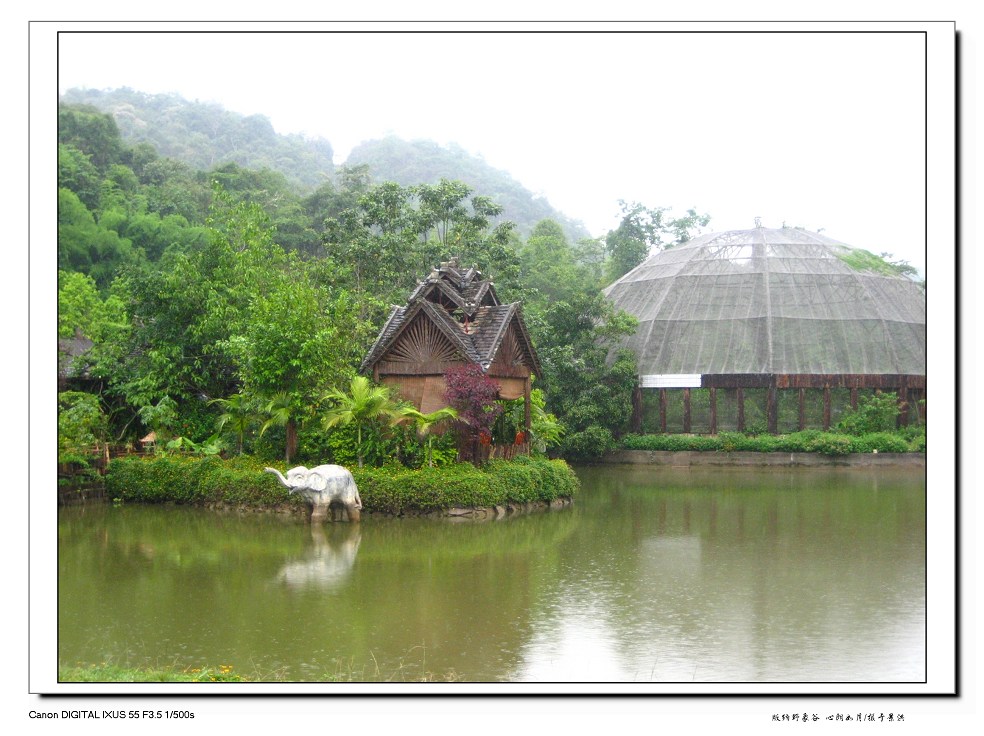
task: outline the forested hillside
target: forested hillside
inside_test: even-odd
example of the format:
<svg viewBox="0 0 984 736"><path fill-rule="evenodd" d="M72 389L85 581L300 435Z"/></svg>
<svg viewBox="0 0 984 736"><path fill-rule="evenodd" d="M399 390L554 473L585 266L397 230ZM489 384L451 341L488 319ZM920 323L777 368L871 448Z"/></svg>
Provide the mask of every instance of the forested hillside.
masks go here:
<svg viewBox="0 0 984 736"><path fill-rule="evenodd" d="M261 115L244 116L230 111L215 103L190 101L174 94L148 94L126 88L111 90L76 89L67 90L60 102L69 105L88 105L102 112L111 114L123 139L129 144L149 143L159 155L178 160L196 169L207 169L230 162L246 168L276 170L290 182L298 187L315 188L330 178L334 171L332 146L327 140L296 135L280 135L275 132L268 118Z"/></svg>
<svg viewBox="0 0 984 736"><path fill-rule="evenodd" d="M148 142L160 156L172 158L203 171L230 162L249 169L267 169L280 173L303 195L333 178L332 146L326 139L276 134L269 120L262 115L242 116L213 103L190 101L173 94L148 94L125 88L113 90L68 89L61 101L65 104L90 106L113 117L124 141L131 145ZM373 182L393 181L405 186L422 183L437 184L442 178L463 181L477 193L492 198L502 207L504 217L515 223L521 235L528 235L536 223L547 217L560 223L572 243L590 235L584 225L554 209L545 199L537 197L505 172L453 145L445 148L431 141L407 141L394 137L362 143L353 150L344 166L351 168L367 165Z"/></svg>
<svg viewBox="0 0 984 736"><path fill-rule="evenodd" d="M631 354L609 355L612 341L633 328L633 320L614 311L599 289L643 258L648 251L686 239L690 225L707 224L703 218L664 219L664 210L623 203L621 224L604 239L571 241L558 221L541 219L524 238L499 201L458 180L374 183L367 166L342 167L314 190L301 191L281 171L226 162L204 168L162 154L152 142L125 140L114 116L87 105L62 104L59 110L58 201L58 325L62 359L59 375L59 455L62 463L82 462L95 443L131 444L149 433L180 448L250 452L270 458L287 456L320 462L342 457L352 442L351 431L324 428L325 397L349 384L393 303L404 303L412 287L437 263L457 257L492 278L503 301L522 301L525 319L545 373L533 392L537 410L532 434L553 441L571 458L604 452L629 419L636 368ZM397 444L406 459L417 445L416 434L376 427L376 448ZM194 158L202 138L180 145Z"/></svg>
<svg viewBox="0 0 984 736"><path fill-rule="evenodd" d="M349 166L367 164L375 179L380 181L389 180L405 185L420 183L437 183L442 178L451 178L462 181L479 193L490 197L498 203L511 221L515 222L520 233L527 237L536 223L544 219L552 219L560 224L571 243L591 236L583 224L555 210L545 198L537 197L523 187L505 171L493 167L455 144L445 147L428 140L406 141L392 135L380 140L367 141L354 148L346 162Z"/></svg>

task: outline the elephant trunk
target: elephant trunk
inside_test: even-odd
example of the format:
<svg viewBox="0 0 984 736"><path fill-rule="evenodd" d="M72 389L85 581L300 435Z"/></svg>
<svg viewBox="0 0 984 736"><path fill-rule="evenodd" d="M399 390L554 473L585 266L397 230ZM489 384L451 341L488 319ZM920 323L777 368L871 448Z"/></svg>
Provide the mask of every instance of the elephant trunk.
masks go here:
<svg viewBox="0 0 984 736"><path fill-rule="evenodd" d="M288 482L286 478L277 470L269 467L265 467L263 471L270 473L275 474L283 486L288 487L289 493L293 493L294 489Z"/></svg>

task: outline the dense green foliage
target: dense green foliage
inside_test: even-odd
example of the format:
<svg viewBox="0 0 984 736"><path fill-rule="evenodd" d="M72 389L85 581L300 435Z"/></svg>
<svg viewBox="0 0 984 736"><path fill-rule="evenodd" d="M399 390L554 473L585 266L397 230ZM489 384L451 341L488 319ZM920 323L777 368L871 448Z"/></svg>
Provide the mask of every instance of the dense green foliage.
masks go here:
<svg viewBox="0 0 984 736"><path fill-rule="evenodd" d="M644 435L629 434L622 437L618 445L620 449L633 450L667 451L774 452L799 452L816 453L833 456L857 453L891 453L924 452L926 447L925 427L921 431L891 432L874 432L857 435L809 430L782 435L748 435L736 432L722 432L716 435L704 435L666 434Z"/></svg>
<svg viewBox="0 0 984 736"><path fill-rule="evenodd" d="M183 448L215 447L221 437L227 452L269 454L278 445L284 459L319 451L340 457L368 455L376 466L396 455L409 465L422 460L429 445L439 465L447 455L446 442L397 439L408 432L368 427L365 439L338 424L319 430L333 402L324 399L348 385L392 303L401 303L434 263L457 256L494 280L501 299L523 301L525 317L546 369L533 413L535 446L541 453L567 436L582 454L593 452L584 430L600 425L608 436L618 436L628 419L632 361L627 355L609 362L609 344L632 327L632 321L613 312L599 292L607 269L603 245L595 240L569 244L563 227L550 219L537 223L524 243L502 205L460 181L373 184L367 166L348 166L304 197L283 173L225 162L205 172L159 154L151 143L125 143L117 123L127 114L106 115L91 107L64 104L60 110L59 335L87 338L96 344L71 367L97 389L112 440L131 441L155 430L161 447L173 441ZM129 100L136 110L162 100ZM502 420L496 431L502 440L510 430ZM515 435L515 407L508 414Z"/></svg>
<svg viewBox="0 0 984 736"><path fill-rule="evenodd" d="M107 418L102 408L98 397L89 393L74 391L67 391L58 394L58 463L63 464L76 464L87 469L90 465L91 452L94 446L105 441L108 430Z"/></svg>
<svg viewBox="0 0 984 736"><path fill-rule="evenodd" d="M515 503L547 502L573 496L578 490L578 478L564 461L524 457L508 461L493 460L479 468L469 464L456 464L440 468L425 467L415 470L399 466L353 469L365 512L403 513L409 511L429 511L459 507L485 507ZM111 461L106 478L106 489L111 498L145 503L226 504L250 507L280 507L302 509L305 502L298 496L289 494L272 475L265 473L261 460L246 457L227 460L173 455L148 458L122 458Z"/></svg>
<svg viewBox="0 0 984 736"><path fill-rule="evenodd" d="M351 381L348 392L335 389L326 394L325 399L329 406L322 419L323 426L327 429L354 425L356 433L356 454L358 467L364 467L365 449L363 443L363 431L382 433L386 427L391 426L407 416L399 402L394 399L392 389L381 386L373 386L365 376L355 376Z"/></svg>
<svg viewBox="0 0 984 736"><path fill-rule="evenodd" d="M532 442L536 452L554 451L572 459L591 459L613 447L628 425L636 370L633 355L612 350L616 341L636 328L633 318L613 310L600 289L650 251L684 242L709 220L694 209L674 218L665 209L622 203L622 222L605 239L588 239L566 219L521 207L522 194L501 171L490 177L464 151L389 139L379 146L366 145L350 166L331 169L328 143L300 152L306 142L275 135L266 119L236 116L209 105L121 90L114 93L80 92L66 95L59 110L58 206L59 336L92 348L71 359L66 388L89 396L60 403L64 455L83 455L90 443L132 444L154 430L158 449L255 455L265 460L358 462L375 467L396 459L408 467L445 464L454 452L449 438L426 436L420 416L394 422L328 422L394 302L399 305L436 263L455 257L482 270L504 302L518 301L544 371L534 390ZM523 426L521 408L506 403L490 430L495 444L509 444ZM878 407L865 405L843 428L858 435L878 431ZM378 182L378 161L410 161L403 174ZM476 173L467 183L445 175L463 168Z"/></svg>

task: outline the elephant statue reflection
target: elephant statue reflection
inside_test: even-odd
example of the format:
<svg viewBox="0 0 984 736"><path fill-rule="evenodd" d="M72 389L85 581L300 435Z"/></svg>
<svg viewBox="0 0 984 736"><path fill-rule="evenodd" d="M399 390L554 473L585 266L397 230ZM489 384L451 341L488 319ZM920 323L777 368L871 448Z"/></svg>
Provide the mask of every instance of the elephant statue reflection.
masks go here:
<svg viewBox="0 0 984 736"><path fill-rule="evenodd" d="M307 589L335 590L344 586L351 574L361 540L360 525L336 525L326 530L322 524L316 524L309 527L313 544L307 548L303 556L289 561L281 568L276 577L276 581L294 590Z"/></svg>
<svg viewBox="0 0 984 736"><path fill-rule="evenodd" d="M356 483L350 471L339 465L321 465L310 469L300 466L289 469L285 478L277 469L266 467L265 471L276 475L282 484L287 487L290 494L299 493L311 507L311 523L326 521L330 515L333 521L332 506L340 506L344 508L349 521L356 522L360 520L362 504Z"/></svg>

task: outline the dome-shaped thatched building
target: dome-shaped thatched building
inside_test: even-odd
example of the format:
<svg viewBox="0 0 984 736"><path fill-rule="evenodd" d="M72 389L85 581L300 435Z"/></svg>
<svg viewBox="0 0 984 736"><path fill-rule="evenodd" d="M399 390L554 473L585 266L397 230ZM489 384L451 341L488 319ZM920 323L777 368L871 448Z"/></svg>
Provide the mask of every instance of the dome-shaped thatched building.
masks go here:
<svg viewBox="0 0 984 736"><path fill-rule="evenodd" d="M892 272L880 258L817 233L791 229L757 229L705 234L680 246L655 254L604 290L613 304L638 318L638 331L621 344L637 354L640 389L658 388L660 418L649 429L667 432L667 389L681 389L680 421L669 430L695 431L691 389L709 389L701 394L702 429L746 428L746 408L772 432L831 424L831 405L857 405L858 391L897 391L902 404L904 421L917 417L909 408L924 407L926 348L925 293L919 285ZM635 430L644 420L643 394L637 391ZM727 411L718 412L719 389L726 389ZM799 389L791 397L782 389Z"/></svg>

